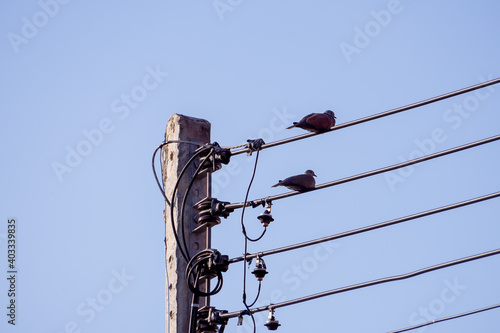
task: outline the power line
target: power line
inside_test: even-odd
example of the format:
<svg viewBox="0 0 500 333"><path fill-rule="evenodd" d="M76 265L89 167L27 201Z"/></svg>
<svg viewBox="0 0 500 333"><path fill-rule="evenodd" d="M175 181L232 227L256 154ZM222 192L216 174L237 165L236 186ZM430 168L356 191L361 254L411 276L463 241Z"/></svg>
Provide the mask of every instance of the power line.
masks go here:
<svg viewBox="0 0 500 333"><path fill-rule="evenodd" d="M258 161L259 157L260 149L258 149L257 152L254 166L250 182L247 189L246 193L245 200L242 207L241 222L242 232L244 235L246 240L253 242L259 241L265 234L267 230L267 228L264 229L264 230L259 237L255 238L250 238L247 233L246 228L244 224L244 215L246 204L251 187L255 177ZM247 250L247 245L245 242L245 254Z"/></svg>
<svg viewBox="0 0 500 333"><path fill-rule="evenodd" d="M391 115L429 104L442 100L479 89L495 84L500 83L500 77L492 80L458 90L445 94L401 107L376 114L341 124L321 133L308 133L262 145L262 149L269 148L292 142L311 137L316 135L341 129ZM251 151L252 150L248 147L231 152L233 156Z"/></svg>
<svg viewBox="0 0 500 333"><path fill-rule="evenodd" d="M364 227L320 238L313 240L292 245L265 251L235 258L229 260L229 263L235 263L245 260L250 260L258 256L261 257L267 256L314 245L324 242L330 241L366 232L412 220L439 213L477 203L495 198L500 197L500 191L494 193L475 198L460 202L437 208L425 211L411 215Z"/></svg>
<svg viewBox="0 0 500 333"><path fill-rule="evenodd" d="M371 281L345 287L335 289L295 299L256 308L250 309L250 313L255 313L293 305L304 302L313 300L327 296L376 285L410 278L429 272L472 261L500 254L500 249L490 251L439 264L401 275L394 276ZM238 317L244 314L248 314L248 310L240 311L228 313L220 313L219 315L222 320Z"/></svg>
<svg viewBox="0 0 500 333"><path fill-rule="evenodd" d="M496 135L491 137L442 151L404 162L390 166L352 176L329 182L318 185L313 189L304 192L294 191L246 202L246 205L255 207L268 202L277 200L322 189L333 186L349 182L371 176L401 168L443 156L479 146L485 144L500 140L500 135ZM225 204L226 211L227 210L242 208L244 203Z"/></svg>
<svg viewBox="0 0 500 333"><path fill-rule="evenodd" d="M408 331L426 326L445 321L450 320L456 319L462 317L479 313L485 311L492 310L498 308L500 308L500 304L496 304L498 305L495 305L479 309L463 313L456 315L438 319L425 323L417 325L403 329L389 332L390 333L399 333Z"/></svg>
<svg viewBox="0 0 500 333"><path fill-rule="evenodd" d="M257 300L260 294L261 285L259 282L259 290L256 298L254 302L249 305L247 304L246 283L246 270L247 272L245 256L247 252L248 246L248 241L255 242L259 240L265 235L267 229L266 227L259 238L253 239L248 236L244 223L244 219L245 205L248 198L249 193L254 180L258 163L260 148L259 148L256 155L255 162L251 178L246 193L245 199L245 203L242 210L241 217L241 222L242 232L244 236L244 252L243 275L243 287L242 300L243 304L248 311L252 305L253 306ZM253 325L253 332L256 333L256 324L255 319L252 313L250 313Z"/></svg>
<svg viewBox="0 0 500 333"><path fill-rule="evenodd" d="M190 257L186 244L184 232L181 233L185 252L183 250L173 223L173 202L178 184L184 173L196 157L207 151L214 152L213 147L193 142L180 140L164 141L157 147L153 154L152 161L153 172L158 186L171 210L171 217L174 234L181 253L187 261ZM165 194L165 189L160 183L157 176L154 163L157 152L169 143L186 143L201 146L186 164L180 174L174 187L170 203ZM433 266L409 273L328 291L268 306L250 309L254 302L249 307L246 302L245 287L244 288L244 303L246 310L238 312L236 316L249 315L253 317L253 313L291 305L338 293L387 282L408 278L435 270L475 260L500 253L500 249L485 253ZM290 246L258 253L263 256L287 251L372 230L403 222L490 199L500 196L500 191L492 194L428 211L354 230ZM311 191L341 184L397 169L478 146L495 141L500 140L500 135L499 135L470 143L405 162L382 168L318 185ZM489 86L500 82L500 78L489 81L412 104L342 124L328 130L327 132L359 124L405 111L428 104ZM243 221L243 216L245 207L269 203L276 200L304 193L295 191L247 202L249 190L255 174L256 164L244 203L226 204L224 208L228 210L239 208L243 208L242 217L242 225L246 243L247 237ZM302 135L266 144L262 144L257 151L256 165L258 158L258 154L260 150L303 139L321 133L309 133ZM194 179L204 163L200 163L183 198L181 208L181 227L184 224L182 220L187 195ZM249 143L231 147L225 149L234 149L246 146L245 148L232 152L232 155L255 151ZM246 244L245 245L245 256L233 259L229 262L245 261L258 256L246 254ZM227 319L234 317L226 313L220 316ZM211 154L205 156L204 162L209 159Z"/></svg>

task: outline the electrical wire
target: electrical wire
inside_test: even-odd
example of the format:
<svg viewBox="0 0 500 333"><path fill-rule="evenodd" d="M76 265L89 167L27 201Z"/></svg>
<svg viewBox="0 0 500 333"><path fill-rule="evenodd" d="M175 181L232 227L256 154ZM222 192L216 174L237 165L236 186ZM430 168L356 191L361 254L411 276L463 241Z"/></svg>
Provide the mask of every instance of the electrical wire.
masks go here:
<svg viewBox="0 0 500 333"><path fill-rule="evenodd" d="M260 295L261 289L261 287L262 281L259 281L258 289L257 294L254 300L251 304L248 305L249 308L253 306L254 306L258 299Z"/></svg>
<svg viewBox="0 0 500 333"><path fill-rule="evenodd" d="M181 143L190 144L198 146L209 146L192 141L182 140L169 140L163 142L155 149L153 154L152 157L152 168L154 177L158 187L160 190L165 200L170 207L170 202L166 196L164 191L164 187L160 184L156 170L155 165L155 158L158 151L159 150L164 146L171 143ZM163 167L163 163L161 163L162 168Z"/></svg>
<svg viewBox="0 0 500 333"><path fill-rule="evenodd" d="M190 259L191 257L189 253L189 247L187 246L187 242L185 232L185 225L184 216L185 206L187 199L189 193L197 177L207 161L214 153L214 149L211 149L207 155L203 159L200 163L191 179L185 192L184 196L182 200L180 215L181 223L180 222L181 228L181 233L184 246L187 257Z"/></svg>
<svg viewBox="0 0 500 333"><path fill-rule="evenodd" d="M190 164L198 155L207 150L211 148L211 145L203 144L197 142L184 140L169 140L161 143L154 151L152 157L152 168L155 180L159 189L167 204L171 209L171 225L173 229L173 233L182 255L186 261L189 261L188 257L182 248L175 226L173 215L173 201L175 198L175 194L180 180ZM199 147L205 147L205 149L200 149L191 157L183 168L176 182L172 195L172 199L173 200L169 201L165 193L164 187L160 183L156 172L155 163L155 159L157 152L165 146L172 143L181 143L195 145ZM167 250L166 245L166 238L165 241L165 254ZM166 225L165 227L165 235L166 233Z"/></svg>
<svg viewBox="0 0 500 333"><path fill-rule="evenodd" d="M167 204L170 206L170 202L166 196L164 191L164 187L160 184L157 173L156 174L155 163L155 157L158 151L159 150L164 146L168 143L167 142L163 142L155 149L153 154L152 157L152 168L153 172L157 185L161 192Z"/></svg>
<svg viewBox="0 0 500 333"><path fill-rule="evenodd" d="M244 223L244 217L245 207L248 200L249 193L255 177L259 156L260 149L258 149L256 155L252 176L248 187L246 193L245 200L243 204L243 207L241 217L241 221L242 231L246 239L252 242L254 242L258 241L263 237L267 230L267 226L264 230L262 234L258 237L254 239L249 237L246 231L246 229ZM246 252L246 247L245 249L245 254Z"/></svg>
<svg viewBox="0 0 500 333"><path fill-rule="evenodd" d="M495 198L500 197L500 191L493 193L456 203L425 211L403 217L372 225L324 237L313 240L292 245L265 251L258 252L257 254L249 254L228 260L230 264L245 260L246 261L258 257L262 257L289 251L305 247L354 235L386 227L435 214L477 203Z"/></svg>
<svg viewBox="0 0 500 333"><path fill-rule="evenodd" d="M185 262L189 261L189 257L187 253L187 248L185 240L185 236L183 239L184 241L182 244L179 240L179 237L175 226L174 217L174 208L173 203L175 199L175 193L177 192L177 188L182 177L194 159L204 152L212 148L212 145L198 143L198 142L183 140L169 140L164 142L163 142L154 150L151 164L152 164L153 173L157 184L166 202L170 207L170 219L174 236L177 243L180 251L183 257L187 261ZM203 148L196 151L186 163L182 169L176 182L172 193L172 197L170 201L168 199L166 195L163 187L158 179L155 166L155 159L157 152L161 149L166 145L171 143L182 143L194 145ZM185 228L181 228L183 233ZM183 249L181 244L185 245ZM166 248L166 241L165 246Z"/></svg>
<svg viewBox="0 0 500 333"><path fill-rule="evenodd" d="M269 143L263 145L261 149L265 149L300 140L324 133L342 129L348 127L392 115L429 104L449 98L469 92L499 83L500 83L500 78L496 78L488 81L471 86L458 90L431 98L418 102L394 109L386 111L362 118L338 125L328 130L321 133L308 133L285 139ZM237 155L251 151L248 147L239 150L233 151L232 156Z"/></svg>
<svg viewBox="0 0 500 333"><path fill-rule="evenodd" d="M496 304L498 305L495 305L467 312L451 316L438 319L428 322L410 327L407 328L389 332L390 333L399 333L408 331L412 330L437 323L449 320L451 320L475 314L486 311L492 310L498 308L500 308L500 304Z"/></svg>
<svg viewBox="0 0 500 333"><path fill-rule="evenodd" d="M455 96L494 84L499 83L500 79L495 79L473 86L416 103L363 118L339 125L329 130L331 131L359 124L408 110ZM242 227L245 238L245 253L243 259L246 264L247 258L247 240L256 241L263 237L267 229L266 228L260 237L255 240L250 239L247 234L243 222L243 215L247 202L249 190L255 174L255 169L257 165L258 155L260 150L298 140L311 136L317 135L319 133L309 133L300 136L263 145L257 151L257 157L252 177L243 206L242 219ZM171 215L172 225L177 243L180 245L178 237L173 220L173 206L166 196L164 188L159 182L155 168L155 157L158 151L164 146L170 143L183 143L194 144L198 146L204 146L198 143L182 140L172 140L161 143L155 150L152 157L152 168L156 182L166 202L171 208ZM376 225L351 231L346 233L327 237L327 238L335 239L330 237L338 238L353 234L364 232L417 218L414 216L404 218L390 221ZM181 211L181 226L183 226L184 209L186 198L194 180L200 169L198 169L191 181L183 199ZM184 231L182 227L183 243L186 253L183 252L181 246L179 246L184 258L188 260L189 254ZM297 248L316 244L321 241L327 241L323 239L294 245L293 248ZM342 180L339 181L323 184L316 188L321 188L340 184ZM292 249L291 246L279 249L273 250L269 253L277 253ZM233 156L250 151L248 147L232 153ZM229 147L225 149L233 149L248 146L246 144ZM260 293L261 284L259 281L259 289L255 301L249 306L253 306L257 300ZM175 190L181 177L183 172L181 172L175 187L172 201L174 200ZM168 278L167 261L165 256L165 266L167 274L167 284ZM419 214L419 217L437 213L434 212L424 215ZM363 177L351 179L353 180L363 178ZM236 262L237 258L230 261ZM166 249L166 237L165 240L165 251ZM245 281L246 279L246 268L245 270ZM246 306L246 301L244 296L244 302ZM255 319L254 321L254 332L255 330ZM275 198L271 200L276 200L279 198ZM189 161L185 167L189 165Z"/></svg>
<svg viewBox="0 0 500 333"><path fill-rule="evenodd" d="M164 187L160 183L156 170L155 165L155 160L157 152L165 146L172 143L179 143L190 144L198 146L203 146L205 145L193 141L181 140L169 140L161 143L154 151L152 157L152 169L155 180L158 187L168 206L171 206L171 204L167 197L165 193ZM167 257L167 248L166 237L164 238L165 254L165 271L167 287L169 284L168 266ZM169 314L170 310L169 305L170 307L170 296L167 290L167 324L166 322L167 328L167 332L170 332L170 316ZM163 174L163 158L160 162L162 174ZM166 222L165 227L164 233L166 236Z"/></svg>
<svg viewBox="0 0 500 333"><path fill-rule="evenodd" d="M199 296L195 293L193 293L191 303L191 309L190 313L189 322L188 332L191 333L195 333L196 331L196 316L198 311L199 305ZM197 288L198 281L200 273L199 270L196 274L195 281L195 288Z"/></svg>
<svg viewBox="0 0 500 333"><path fill-rule="evenodd" d="M210 149L212 148L206 145L204 149L200 149L194 153L184 166L179 175L176 182L172 193L170 209L171 223L172 228L174 236L179 247L180 251L187 263L189 261L189 257L187 253L187 246L184 250L182 247L182 244L179 239L178 233L175 226L174 217L174 205L175 195L181 179L191 163L200 155Z"/></svg>
<svg viewBox="0 0 500 333"><path fill-rule="evenodd" d="M318 185L314 188L309 190L300 192L298 191L292 191L277 195L245 202L241 203L235 203L226 205L225 208L229 210L241 208L244 206L251 206L255 207L259 205L263 204L267 201L273 201L297 195L303 194L341 184L364 178L386 172L401 168L451 154L476 147L485 144L500 140L500 135L496 135L491 137L466 144L438 152L418 158L397 164L367 172L352 176L329 182Z"/></svg>
<svg viewBox="0 0 500 333"><path fill-rule="evenodd" d="M335 289L307 296L270 305L251 309L249 311L251 314L277 308L289 306L308 301L311 301L323 297L363 288L380 284L406 279L430 272L476 260L500 254L500 249L490 251L470 256L439 264L408 273L404 274L380 279L340 288ZM242 311L236 311L238 312L224 313L220 313L220 319L228 319L240 316Z"/></svg>
<svg viewBox="0 0 500 333"><path fill-rule="evenodd" d="M409 105L383 112L339 125L325 132L328 132L341 129L391 115L452 97L489 86L495 84L500 83L500 78L495 79ZM314 190L336 185L414 164L456 152L500 139L500 135L498 136L489 138L451 149L399 164L331 182L318 185ZM246 206L251 205L255 206L269 201L276 200L290 196L301 194L300 192L291 192L276 196L248 202L248 194L255 175L259 151L263 149L272 147L302 139L323 133L309 133L263 145L257 150L257 155L254 170L245 201L241 207L234 206L239 204L231 204L225 207L231 209L239 208L243 207L242 218L242 227L245 237L245 253L243 259L245 263L247 260L247 240L256 241L263 237L267 229L266 228L260 237L254 240L250 239L247 235L243 222L243 213ZM202 150L198 151L186 164L177 180L172 197L171 203L166 196L164 188L160 183L157 176L154 163L157 152L164 146L170 143L186 143L208 148L210 146L184 140L172 140L161 143L155 150L152 159L152 168L156 182L166 202L171 208L171 221L175 237L181 253L188 263L189 255L183 228L182 227L183 239L186 253L184 253L180 244L173 219L173 202L179 182L183 174L196 155L198 156ZM364 228L357 229L349 232L350 234L354 234L418 218L413 215L405 218L390 221ZM284 252L286 248L280 248L258 254L263 255ZM295 248L307 246L319 243L319 239L314 241L297 244ZM233 156L246 152L251 152L250 146L249 147L232 152ZM253 312L258 312L259 308L251 310L246 306L249 313L252 317L255 333L255 321L253 317ZM400 279L405 278L424 273L431 270L425 269L408 274L414 274ZM283 303L272 305L273 309L282 306L290 305L295 303L287 304ZM248 144L243 144L235 146L225 148L232 149L248 146ZM261 285L259 281L259 289L255 301L249 306L253 306L259 297ZM186 192L182 203L181 216L183 216ZM330 236L338 238L348 236L341 234ZM420 217L437 213L429 211L428 214L417 216ZM450 209L460 207L471 203L458 203L462 205ZM240 258L235 258L230 262L236 262L235 260ZM260 311L264 311L272 306L270 306ZM292 250L289 246L286 250ZM453 262L450 265L458 264ZM476 259L470 259L466 261L475 260Z"/></svg>
<svg viewBox="0 0 500 333"><path fill-rule="evenodd" d="M250 311L250 308L256 302L258 297L260 294L260 283L259 286L259 291L257 297L252 305L248 305L246 301L246 270L247 272L246 263L246 257L248 246L248 241L256 242L262 238L266 232L267 228L266 227L259 238L253 239L248 236L244 223L244 218L245 206L244 204L242 211L241 218L241 222L242 232L244 235L244 252L243 275L243 290L242 301L247 311ZM248 197L256 172L260 150L258 147L256 155L255 162L251 178L246 192L245 201L245 205ZM256 323L253 314L250 312L249 313L252 319L253 325L253 329L254 333L256 332Z"/></svg>
<svg viewBox="0 0 500 333"><path fill-rule="evenodd" d="M245 144L234 145L236 146L221 147L224 149L231 149L229 150L239 148L247 146L248 148L249 144L247 143L243 143Z"/></svg>
<svg viewBox="0 0 500 333"><path fill-rule="evenodd" d="M196 254L188 263L186 267L186 279L189 288L192 293L201 296L205 297L214 295L218 293L222 289L223 283L223 278L222 274L220 270L215 270L208 271L206 267L209 267L209 262L213 259L216 254L216 250L210 249L205 249ZM209 275L215 273L214 277L216 276L218 279L217 283L215 287L212 291L206 292L202 291L197 288L198 280L198 276L202 274Z"/></svg>

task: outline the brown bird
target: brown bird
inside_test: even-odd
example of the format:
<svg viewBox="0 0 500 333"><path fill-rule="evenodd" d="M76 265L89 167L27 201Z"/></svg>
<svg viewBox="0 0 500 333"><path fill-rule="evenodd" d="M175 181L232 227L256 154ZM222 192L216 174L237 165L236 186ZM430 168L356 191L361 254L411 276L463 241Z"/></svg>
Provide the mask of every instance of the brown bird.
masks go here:
<svg viewBox="0 0 500 333"><path fill-rule="evenodd" d="M325 131L335 126L336 121L336 117L333 111L328 110L323 113L313 113L309 114L304 117L298 122L293 122L292 126L286 127L289 129L296 127L304 129L311 132L320 133Z"/></svg>
<svg viewBox="0 0 500 333"><path fill-rule="evenodd" d="M314 177L316 177L315 173L311 170L307 170L304 174L297 175L289 177L283 180L279 180L279 182L271 187L284 186L290 190L299 191L304 191L312 189L315 187L315 181Z"/></svg>

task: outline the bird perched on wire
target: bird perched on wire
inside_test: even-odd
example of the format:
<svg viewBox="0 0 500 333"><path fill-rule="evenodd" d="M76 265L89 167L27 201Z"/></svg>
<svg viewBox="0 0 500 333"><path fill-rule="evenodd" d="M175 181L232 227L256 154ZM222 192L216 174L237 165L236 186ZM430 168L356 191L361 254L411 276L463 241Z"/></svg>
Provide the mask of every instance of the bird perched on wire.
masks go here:
<svg viewBox="0 0 500 333"><path fill-rule="evenodd" d="M309 114L304 117L298 122L293 122L292 126L286 127L289 129L296 127L304 129L311 132L320 133L330 129L335 126L336 122L336 117L333 111L328 110L323 113L313 113Z"/></svg>
<svg viewBox="0 0 500 333"><path fill-rule="evenodd" d="M304 174L297 175L289 177L283 180L279 180L279 182L271 187L284 186L290 190L299 191L301 192L315 188L315 181L314 177L316 177L314 171L310 170L306 170Z"/></svg>

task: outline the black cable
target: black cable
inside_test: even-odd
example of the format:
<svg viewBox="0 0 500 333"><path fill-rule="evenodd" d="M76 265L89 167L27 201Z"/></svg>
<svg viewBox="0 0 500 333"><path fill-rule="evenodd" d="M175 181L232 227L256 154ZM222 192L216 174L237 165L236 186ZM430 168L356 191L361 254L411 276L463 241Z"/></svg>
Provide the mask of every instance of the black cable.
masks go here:
<svg viewBox="0 0 500 333"><path fill-rule="evenodd" d="M249 193L254 179L258 162L260 149L258 149L256 155L256 157L252 175L251 179L248 186L242 211L241 217L241 221L242 231L246 239L252 242L254 242L258 241L263 237L266 232L267 228L265 228L262 234L257 238L253 239L248 236L244 223L244 215L246 204L248 200ZM245 254L246 252L246 247L245 249Z"/></svg>
<svg viewBox="0 0 500 333"><path fill-rule="evenodd" d="M496 135L488 138L466 144L445 150L418 158L390 166L378 169L352 176L329 182L318 185L316 187L305 192L293 191L277 195L242 203L229 204L224 207L229 210L241 208L244 206L257 206L263 204L267 201L273 201L297 195L303 194L333 186L338 185L360 179L371 176L390 171L436 158L489 143L500 140L500 135Z"/></svg>
<svg viewBox="0 0 500 333"><path fill-rule="evenodd" d="M246 303L246 261L247 263L246 257L248 245L248 240L254 242L260 240L264 235L267 229L266 227L261 235L261 236L256 239L251 239L253 238L248 237L244 223L244 217L245 207L243 207L241 217L241 222L242 232L245 238L244 241L244 253L243 276L243 302L247 308L248 307ZM247 189L245 199L245 203L247 202L249 193L256 173L256 169L258 162L259 155L260 149L258 149L257 152L254 166L252 176Z"/></svg>
<svg viewBox="0 0 500 333"><path fill-rule="evenodd" d="M403 329L389 332L390 333L399 333L408 331L426 326L445 321L450 320L451 320L470 315L479 313L485 311L491 310L493 309L500 308L500 304L496 304L498 305L495 305L479 309L463 313L447 317L438 319L425 323L417 325Z"/></svg>
<svg viewBox="0 0 500 333"><path fill-rule="evenodd" d="M368 226L320 238L313 240L292 245L270 250L260 252L257 254L247 254L244 256L237 257L229 260L230 264L242 261L250 260L258 256L262 257L289 251L305 247L354 235L386 227L416 219L439 213L477 203L495 198L500 197L500 191L460 202L425 211L411 215Z"/></svg>
<svg viewBox="0 0 500 333"><path fill-rule="evenodd" d="M253 306L254 306L258 299L260 295L261 289L262 280L261 282L260 280L259 283L257 294L254 300L251 304L248 305L248 308L252 307Z"/></svg>
<svg viewBox="0 0 500 333"><path fill-rule="evenodd" d="M492 80L448 93L422 101L401 107L376 114L341 124L321 133L308 133L285 139L269 143L263 145L261 149L265 149L284 144L296 141L317 135L337 130L370 121L380 118L395 114L432 103L449 98L462 94L486 87L495 84L500 83L500 77ZM251 151L248 147L231 152L233 156Z"/></svg>
<svg viewBox="0 0 500 333"><path fill-rule="evenodd" d="M196 318L199 307L199 297L197 294L193 293L191 303L191 309L190 313L189 322L188 332L191 333L196 333ZM198 281L200 272L198 271L196 276L195 279L195 288L197 288Z"/></svg>
<svg viewBox="0 0 500 333"><path fill-rule="evenodd" d="M188 168L191 163L201 154L212 148L207 146L203 149L200 149L194 153L184 166L179 175L176 182L172 193L170 209L171 223L173 230L174 236L179 247L180 251L187 263L189 261L189 257L182 247L182 243L180 242L178 234L175 226L174 217L174 205L175 195L177 191L178 186L182 177Z"/></svg>
<svg viewBox="0 0 500 333"><path fill-rule="evenodd" d="M249 314L251 317L253 325L253 333L256 333L256 324L254 316L249 306L245 303L244 304L246 308L246 314Z"/></svg>
<svg viewBox="0 0 500 333"><path fill-rule="evenodd" d="M199 265L207 262L210 258L213 252L214 251L210 249L206 249L197 253L187 264L186 268L186 272L185 274L187 283L189 288L193 294L197 294L201 296L205 296L198 293L197 288L198 278L196 277L200 272Z"/></svg>
<svg viewBox="0 0 500 333"><path fill-rule="evenodd" d="M160 184L157 173L156 174L155 163L155 157L159 149L160 149L167 144L167 142L163 142L155 149L153 154L152 157L152 168L153 172L157 185L161 192L167 204L170 206L170 202L166 196L164 190L163 186Z"/></svg>
<svg viewBox="0 0 500 333"><path fill-rule="evenodd" d="M190 144L198 146L204 146L204 145L196 142L183 140L169 140L161 143L154 151L152 158L152 169L155 180L160 191L166 202L169 206L171 205L165 193L164 187L160 184L156 170L155 165L155 159L157 152L161 149L166 145L172 143L181 143ZM166 237L164 238L165 250L165 270L167 286L169 283L168 267L167 256L167 248ZM170 313L169 308L170 302L169 298L169 294L167 291L167 313ZM167 323L167 332L170 332L170 317L168 314ZM163 161L160 161L161 169L163 175ZM164 233L166 236L166 223Z"/></svg>
<svg viewBox="0 0 500 333"><path fill-rule="evenodd" d="M205 249L196 254L188 263L186 267L186 279L188 286L192 293L196 294L196 295L205 297L214 295L218 293L222 289L223 283L223 279L222 274L220 270L212 271L207 271L209 265L209 261L213 259L215 255L215 250L211 249ZM197 288L198 278L195 276L201 275L203 272L205 275L215 273L215 275L218 279L217 283L215 287L212 291L206 292L202 291ZM209 278L209 276L205 276L205 278Z"/></svg>
<svg viewBox="0 0 500 333"><path fill-rule="evenodd" d="M433 271L460 264L500 254L500 249L490 251L439 264L401 275L394 276L380 279L340 288L327 291L303 297L266 306L250 309L250 314L254 313L288 306L308 301L311 301L323 297L367 287L389 282L391 282L406 279ZM227 313L220 313L220 319L227 319L237 317L241 314L241 310L237 312Z"/></svg>
<svg viewBox="0 0 500 333"><path fill-rule="evenodd" d="M155 163L155 157L159 149L160 149L164 146L171 143L183 143L190 144L198 146L205 146L205 145L198 143L190 141L182 140L171 140L163 142L154 150L154 152L152 156L152 168L155 179L158 186L165 200L170 207L170 203L164 192L164 188L163 187L160 183L156 172ZM160 164L163 166L163 163Z"/></svg>
<svg viewBox="0 0 500 333"><path fill-rule="evenodd" d="M181 233L184 246L187 257L190 259L191 257L189 253L189 249L187 245L187 242L184 228L185 224L184 217L185 206L187 199L189 193L195 181L201 170L205 165L206 161L214 154L214 149L211 149L207 155L203 159L200 163L191 179L185 192L184 196L182 200L180 216L181 221L180 226L181 224Z"/></svg>
<svg viewBox="0 0 500 333"><path fill-rule="evenodd" d="M246 301L246 270L247 272L246 263L246 257L248 246L248 241L256 242L262 238L266 232L267 226L262 233L258 238L254 239L250 238L247 233L244 223L244 216L245 208L248 197L253 181L255 177L259 156L260 148L257 149L256 157L251 179L248 186L246 193L245 200L245 204L242 210L241 218L241 222L242 232L244 235L244 252L243 275L243 291L242 300L245 307L249 312L250 308L257 300L257 298L252 304L252 305L248 305ZM250 311L249 313L252 319L253 325L253 329L254 333L256 332L256 326L255 319L252 313ZM259 292L257 296L258 299L260 292L260 283L259 285Z"/></svg>
<svg viewBox="0 0 500 333"><path fill-rule="evenodd" d="M174 236L179 247L181 253L185 260L188 261L187 255L184 252L179 241L173 217L173 205L168 199L166 195L163 187L160 183L156 172L155 163L155 159L157 152L161 149L166 145L172 143L182 143L195 145L200 147L204 147L208 150L211 146L210 145L202 144L193 141L181 140L169 140L161 143L154 151L152 158L152 168L156 183L166 202L171 208L171 222L173 230ZM194 154L186 164L182 170L176 182L172 196L172 202L175 197L175 193L179 182L182 176L191 162L204 150L202 149ZM167 251L166 238L165 240L165 254ZM166 224L165 226L165 235L166 233ZM163 168L163 163L161 163L161 164Z"/></svg>

